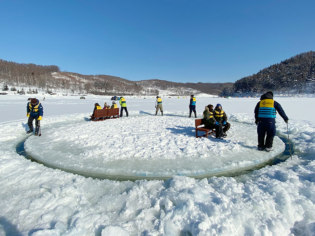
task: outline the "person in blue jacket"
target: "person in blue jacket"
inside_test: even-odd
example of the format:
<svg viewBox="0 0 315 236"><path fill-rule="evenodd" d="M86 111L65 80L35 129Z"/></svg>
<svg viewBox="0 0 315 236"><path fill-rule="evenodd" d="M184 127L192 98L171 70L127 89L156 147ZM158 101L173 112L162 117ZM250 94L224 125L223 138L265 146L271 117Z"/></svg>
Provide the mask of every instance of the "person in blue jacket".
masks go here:
<svg viewBox="0 0 315 236"><path fill-rule="evenodd" d="M193 111L196 119L197 116L196 115L196 99L193 94L192 96L191 94L191 97L189 107L189 116L190 118Z"/></svg>
<svg viewBox="0 0 315 236"><path fill-rule="evenodd" d="M276 133L276 128L275 124L276 112L278 112L285 122L288 123L288 118L283 109L279 103L273 100L273 93L270 91L261 96L260 100L257 104L254 111L255 115L255 122L257 126L258 140L258 150L264 150L268 152L272 150L273 142L274 137Z"/></svg>
<svg viewBox="0 0 315 236"><path fill-rule="evenodd" d="M43 107L37 98L33 98L29 100L31 101L27 103L27 112L29 131L26 132L28 133L32 133L33 131L33 120L35 120L35 124L36 126L35 131L35 135L38 135L38 133L40 125L40 120L42 120L43 112Z"/></svg>

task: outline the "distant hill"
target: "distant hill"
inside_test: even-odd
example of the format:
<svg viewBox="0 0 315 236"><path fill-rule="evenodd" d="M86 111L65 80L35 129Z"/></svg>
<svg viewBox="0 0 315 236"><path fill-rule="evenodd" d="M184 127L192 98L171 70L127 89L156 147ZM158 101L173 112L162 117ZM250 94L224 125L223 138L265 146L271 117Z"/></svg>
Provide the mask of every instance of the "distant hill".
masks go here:
<svg viewBox="0 0 315 236"><path fill-rule="evenodd" d="M57 92L70 93L87 93L103 95L157 95L161 94L166 95L185 95L205 93L208 94L217 95L225 88L231 88L233 83L178 83L156 79L154 80L130 81L116 76L104 75L86 75L70 72L61 72L58 66L43 66L32 64L22 64L13 62L9 62L4 60L0 60L0 81L3 85L3 89L10 89L15 91L17 87L24 90L21 92L34 93L37 89L44 90L49 93Z"/></svg>
<svg viewBox="0 0 315 236"><path fill-rule="evenodd" d="M61 72L58 66L53 65L45 66L30 64L22 64L0 60L0 82L3 86L2 90L10 90L15 91L17 87L28 93L35 93L37 89L46 91L48 93L56 92L81 94L86 93L104 95L173 95L180 96L193 94L197 95L201 93L224 96L245 95L257 95L269 90L276 92L285 94L308 93L315 94L315 52L312 51L303 53L259 71L258 73L241 79L234 83L178 83L156 79L137 81L130 81L126 79L115 76L105 75L86 75L70 72Z"/></svg>
<svg viewBox="0 0 315 236"><path fill-rule="evenodd" d="M232 89L225 89L222 94L223 95L250 94L254 94L261 93L265 91L270 90L276 91L280 93L315 93L315 54L314 50L309 52L303 53L281 62L278 64L273 65L260 71L256 74L243 78L235 82Z"/></svg>

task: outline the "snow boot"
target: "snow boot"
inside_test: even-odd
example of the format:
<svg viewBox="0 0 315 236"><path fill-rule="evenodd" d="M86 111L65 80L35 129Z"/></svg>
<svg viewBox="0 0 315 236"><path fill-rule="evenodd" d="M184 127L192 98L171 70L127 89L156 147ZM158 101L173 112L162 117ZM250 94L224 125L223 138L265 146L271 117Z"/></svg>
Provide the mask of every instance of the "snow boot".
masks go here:
<svg viewBox="0 0 315 236"><path fill-rule="evenodd" d="M260 151L262 151L266 149L263 147L260 147L256 148Z"/></svg>
<svg viewBox="0 0 315 236"><path fill-rule="evenodd" d="M33 131L34 130L30 130L25 133L29 134L33 132Z"/></svg>

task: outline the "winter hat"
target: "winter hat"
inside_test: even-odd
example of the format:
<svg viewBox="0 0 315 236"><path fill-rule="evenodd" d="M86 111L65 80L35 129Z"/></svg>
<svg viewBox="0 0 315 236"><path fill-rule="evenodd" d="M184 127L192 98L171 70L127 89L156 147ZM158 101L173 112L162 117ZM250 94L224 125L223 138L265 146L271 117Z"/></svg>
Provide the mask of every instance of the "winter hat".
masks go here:
<svg viewBox="0 0 315 236"><path fill-rule="evenodd" d="M273 92L271 91L269 91L265 94L268 94L272 96L273 98Z"/></svg>
<svg viewBox="0 0 315 236"><path fill-rule="evenodd" d="M211 104L210 103L207 107L209 108L209 110L213 109L213 105Z"/></svg>
<svg viewBox="0 0 315 236"><path fill-rule="evenodd" d="M216 108L221 107L222 109L222 105L220 104L218 104L217 103Z"/></svg>
<svg viewBox="0 0 315 236"><path fill-rule="evenodd" d="M35 103L36 105L38 100L36 98L32 98L31 100L31 104L35 105Z"/></svg>

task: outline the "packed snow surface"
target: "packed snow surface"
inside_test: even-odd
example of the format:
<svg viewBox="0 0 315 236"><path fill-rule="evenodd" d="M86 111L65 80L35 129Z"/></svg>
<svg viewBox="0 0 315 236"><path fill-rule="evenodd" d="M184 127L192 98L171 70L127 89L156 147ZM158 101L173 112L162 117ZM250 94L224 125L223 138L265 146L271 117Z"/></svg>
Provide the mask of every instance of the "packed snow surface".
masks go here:
<svg viewBox="0 0 315 236"><path fill-rule="evenodd" d="M176 164L186 166L190 173L198 174L198 168L189 167L188 162L192 165L209 157L207 151L218 154L217 162L234 155L235 166L240 165L235 159L242 158L252 159L274 154L253 150L257 139L253 115L253 111L258 98L234 98L228 99L208 97L197 98L197 111L200 118L205 105L220 103L226 111L232 126L227 138L221 142L212 138L195 139L193 131L193 119L187 118L189 97L163 98L165 117L154 117L154 98L126 97L130 116L121 119L98 122L88 122L85 118L91 114L95 102L110 102L108 97L87 96L85 100L74 97L53 96L39 97L44 107L44 117L42 121L42 137L26 136L26 108L27 96L8 95L0 97L0 200L0 235L127 235L315 235L315 123L315 98L275 98L283 107L289 118L289 133L286 124L278 116L277 121L278 135L288 136L295 146L294 155L279 164L265 167L237 177L213 177L199 179L176 175L166 180L153 180L119 181L104 179L89 178L45 166L27 159L16 153L16 146L25 140L25 148L33 154L41 153L38 157L45 158L44 149L48 149L46 157L48 162L54 157L65 163L77 156L76 164L81 167L85 157L87 162L98 162L102 163L103 159L121 162L121 169L132 170L129 166L123 166L125 161L132 163L136 157L139 161L139 172L142 163L157 159L155 170L162 169L162 161L182 160ZM274 145L275 151L283 149L283 142L276 138ZM110 144L116 146L117 151L110 156L103 149L115 150ZM164 150L161 145L165 139L164 145L171 155L160 155ZM108 139L108 130L114 131ZM150 130L147 135L142 133Z"/></svg>
<svg viewBox="0 0 315 236"><path fill-rule="evenodd" d="M54 167L71 170L77 173L89 174L96 177L114 176L119 177L155 177L162 178L180 175L200 177L233 172L252 167L267 161L284 151L284 143L276 136L273 152L257 152L256 130L249 124L239 123L232 123L232 127L225 140L215 139L215 137L195 139L194 119L188 119L180 115L153 116L147 114L138 116L94 122L88 121L83 118L69 119L65 122L43 128L44 135L39 139L35 136L30 137L25 144L26 151L35 159Z"/></svg>

